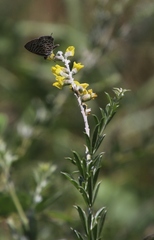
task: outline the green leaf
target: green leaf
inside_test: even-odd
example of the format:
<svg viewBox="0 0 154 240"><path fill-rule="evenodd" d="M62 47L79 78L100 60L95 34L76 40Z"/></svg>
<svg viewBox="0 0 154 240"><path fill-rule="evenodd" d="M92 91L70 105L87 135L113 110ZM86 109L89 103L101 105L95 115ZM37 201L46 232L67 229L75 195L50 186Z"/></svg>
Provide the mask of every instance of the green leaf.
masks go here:
<svg viewBox="0 0 154 240"><path fill-rule="evenodd" d="M97 223L96 223L92 230L94 240L98 240L98 235L97 237L98 231L98 227Z"/></svg>
<svg viewBox="0 0 154 240"><path fill-rule="evenodd" d="M91 175L88 179L87 192L88 190L89 196L89 200L92 207L93 192L93 180Z"/></svg>
<svg viewBox="0 0 154 240"><path fill-rule="evenodd" d="M90 231L93 225L93 221L92 223L93 219L93 216L91 211L90 209L88 216L88 234L91 235L91 231ZM91 239L91 238L90 237L90 239Z"/></svg>
<svg viewBox="0 0 154 240"><path fill-rule="evenodd" d="M98 177L101 165L100 168L99 166L95 172L94 171L93 178L93 182L94 188L97 182Z"/></svg>
<svg viewBox="0 0 154 240"><path fill-rule="evenodd" d="M84 176L86 179L87 171L88 171L87 166L88 168L87 163L87 161L84 157L82 164L83 162L83 170Z"/></svg>
<svg viewBox="0 0 154 240"><path fill-rule="evenodd" d="M92 203L93 205L97 196L98 192L101 182L101 181L97 183L96 186L93 191L93 198Z"/></svg>
<svg viewBox="0 0 154 240"><path fill-rule="evenodd" d="M74 232L77 237L77 239L82 240L84 240L83 236L76 230L72 228L71 228L73 232Z"/></svg>
<svg viewBox="0 0 154 240"><path fill-rule="evenodd" d="M99 134L99 125L96 125L93 133L92 140L92 152L94 151L96 144L97 146L97 141Z"/></svg>
<svg viewBox="0 0 154 240"><path fill-rule="evenodd" d="M94 113L93 115L96 125L99 124L99 119L98 118Z"/></svg>
<svg viewBox="0 0 154 240"><path fill-rule="evenodd" d="M93 159L91 159L91 160L87 162L87 178L88 178L93 175L93 174L95 167Z"/></svg>
<svg viewBox="0 0 154 240"><path fill-rule="evenodd" d="M108 125L111 120L114 116L116 112L113 112L108 118L106 123L106 127Z"/></svg>
<svg viewBox="0 0 154 240"><path fill-rule="evenodd" d="M80 187L78 182L72 178L70 174L64 172L60 172L74 185L78 190L79 188Z"/></svg>
<svg viewBox="0 0 154 240"><path fill-rule="evenodd" d="M87 226L88 228L87 223L87 217L85 211L82 210L79 206L75 206L75 207L77 210L79 214L81 221L83 224L84 229L86 234L88 234L88 230Z"/></svg>
<svg viewBox="0 0 154 240"><path fill-rule="evenodd" d="M97 219L98 225L98 234L96 235L100 236L104 225L106 214L107 212L105 207L103 207L99 210L98 210L95 216L96 221Z"/></svg>
<svg viewBox="0 0 154 240"><path fill-rule="evenodd" d="M84 176L83 168L82 163L82 161L80 157L77 152L73 151L73 153L75 160L76 165L81 175Z"/></svg>
<svg viewBox="0 0 154 240"><path fill-rule="evenodd" d="M102 152L98 154L98 156L97 154L93 160L93 164L95 167L95 169L99 169L102 165L102 157L104 153L105 152Z"/></svg>
<svg viewBox="0 0 154 240"><path fill-rule="evenodd" d="M96 145L95 143L95 148L93 149L93 153L94 155L100 146L102 142L106 135L104 133L103 135L99 135L97 138Z"/></svg>
<svg viewBox="0 0 154 240"><path fill-rule="evenodd" d="M98 222L98 218L101 217L102 213L106 211L106 209L107 208L103 207L97 211L95 215L95 218Z"/></svg>
<svg viewBox="0 0 154 240"><path fill-rule="evenodd" d="M112 101L110 96L106 91L105 93L110 104L112 104Z"/></svg>
<svg viewBox="0 0 154 240"><path fill-rule="evenodd" d="M100 120L100 129L104 128L105 130L106 120L105 122L106 118L107 117L103 118Z"/></svg>
<svg viewBox="0 0 154 240"><path fill-rule="evenodd" d="M70 161L73 165L76 165L76 163L73 158L69 157L66 157L65 159Z"/></svg>
<svg viewBox="0 0 154 240"><path fill-rule="evenodd" d="M106 116L106 118L110 115L111 107L110 103L108 103L105 108Z"/></svg>
<svg viewBox="0 0 154 240"><path fill-rule="evenodd" d="M82 195L85 201L88 205L90 204L89 197L89 196L85 189L81 186L79 187L81 188L79 188Z"/></svg>
<svg viewBox="0 0 154 240"><path fill-rule="evenodd" d="M100 107L101 116L102 114L102 118L103 120L106 116L106 115L105 111L101 108Z"/></svg>

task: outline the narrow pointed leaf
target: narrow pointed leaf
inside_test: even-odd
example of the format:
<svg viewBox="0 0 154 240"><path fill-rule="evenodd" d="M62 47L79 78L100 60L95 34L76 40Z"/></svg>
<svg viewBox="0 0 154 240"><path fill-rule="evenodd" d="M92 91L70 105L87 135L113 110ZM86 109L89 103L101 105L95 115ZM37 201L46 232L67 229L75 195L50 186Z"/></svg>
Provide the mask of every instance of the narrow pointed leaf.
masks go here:
<svg viewBox="0 0 154 240"><path fill-rule="evenodd" d="M72 176L67 173L63 172L60 172L74 185L78 190L79 188L80 187L78 182L71 177Z"/></svg>
<svg viewBox="0 0 154 240"><path fill-rule="evenodd" d="M92 235L90 233L90 231L92 226L93 216L91 212L89 212L88 217L88 234Z"/></svg>
<svg viewBox="0 0 154 240"><path fill-rule="evenodd" d="M105 111L101 108L100 107L101 116L102 114L102 118L103 120L106 116L106 115Z"/></svg>
<svg viewBox="0 0 154 240"><path fill-rule="evenodd" d="M95 217L96 219L100 217L102 214L102 213L106 211L106 209L107 208L103 207L97 211L95 215Z"/></svg>
<svg viewBox="0 0 154 240"><path fill-rule="evenodd" d="M106 214L107 212L104 207L102 208L96 213L95 218L96 216L98 220L99 217L98 226L98 236L100 236L104 225Z"/></svg>
<svg viewBox="0 0 154 240"><path fill-rule="evenodd" d="M93 192L93 198L92 203L93 205L97 196L98 192L101 182L98 182Z"/></svg>
<svg viewBox="0 0 154 240"><path fill-rule="evenodd" d="M88 194L83 187L80 186L80 191L86 203L89 205L90 203Z"/></svg>
<svg viewBox="0 0 154 240"><path fill-rule="evenodd" d="M101 165L98 169L97 167L96 173L95 171L93 178L93 182L94 188L97 182L98 177Z"/></svg>
<svg viewBox="0 0 154 240"><path fill-rule="evenodd" d="M112 101L110 96L106 91L105 93L110 104L112 104Z"/></svg>
<svg viewBox="0 0 154 240"><path fill-rule="evenodd" d="M111 107L110 103L108 103L105 108L106 116L107 118L111 113Z"/></svg>
<svg viewBox="0 0 154 240"><path fill-rule="evenodd" d="M98 240L98 235L97 237L98 231L98 225L96 223L92 230L94 239L97 240Z"/></svg>
<svg viewBox="0 0 154 240"><path fill-rule="evenodd" d="M98 118L94 113L93 115L96 125L99 124L99 119Z"/></svg>
<svg viewBox="0 0 154 240"><path fill-rule="evenodd" d="M95 157L93 161L93 165L95 166L95 169L99 169L102 165L102 157L104 153L105 152L102 152L100 153Z"/></svg>
<svg viewBox="0 0 154 240"><path fill-rule="evenodd" d="M96 125L93 133L92 140L92 151L94 151L95 147L97 144L97 142L99 134L99 125Z"/></svg>
<svg viewBox="0 0 154 240"><path fill-rule="evenodd" d="M85 211L82 210L79 206L75 206L75 208L76 208L78 212L82 223L86 234L88 233L87 224L87 217Z"/></svg>
<svg viewBox="0 0 154 240"><path fill-rule="evenodd" d="M89 194L89 200L91 205L92 205L93 193L93 180L91 176L90 176L88 180L88 183L87 190Z"/></svg>
<svg viewBox="0 0 154 240"><path fill-rule="evenodd" d="M100 129L105 128L105 118L102 118L100 121Z"/></svg>
<svg viewBox="0 0 154 240"><path fill-rule="evenodd" d="M84 175L82 165L82 161L80 157L77 152L73 151L73 153L75 160L77 166L79 171L82 176Z"/></svg>
<svg viewBox="0 0 154 240"><path fill-rule="evenodd" d="M72 230L75 234L77 238L77 239L82 240L84 240L83 236L77 231L78 230L73 229Z"/></svg>
<svg viewBox="0 0 154 240"><path fill-rule="evenodd" d="M74 159L70 157L66 157L65 159L70 161L74 166L75 164L75 163Z"/></svg>
<svg viewBox="0 0 154 240"><path fill-rule="evenodd" d="M88 170L86 169L88 168L87 163L87 161L84 157L83 162L83 172L85 178Z"/></svg>
<svg viewBox="0 0 154 240"><path fill-rule="evenodd" d="M100 146L102 142L105 137L105 133L103 136L101 135L98 136L97 141L95 145L95 148L93 148L93 154L96 153L96 152Z"/></svg>

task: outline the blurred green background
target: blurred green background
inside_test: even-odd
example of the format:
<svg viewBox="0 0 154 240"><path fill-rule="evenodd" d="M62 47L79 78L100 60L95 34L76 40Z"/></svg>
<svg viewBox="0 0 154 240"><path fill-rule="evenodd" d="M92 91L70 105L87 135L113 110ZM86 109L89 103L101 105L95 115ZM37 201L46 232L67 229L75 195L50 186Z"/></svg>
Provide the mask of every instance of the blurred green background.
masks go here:
<svg viewBox="0 0 154 240"><path fill-rule="evenodd" d="M125 96L117 113L106 130L107 135L100 150L105 152L100 178L102 182L95 208L106 206L108 211L103 234L105 240L133 240L142 239L146 236L154 233L154 119L154 1L150 0L57 0L31 1L13 0L0 0L0 124L1 138L7 143L7 147L15 154L19 155L19 161L15 162L12 169L11 177L15 183L16 189L26 213L30 211L29 203L32 190L34 186L33 171L39 162L52 162L57 168L51 185L47 190L48 202L42 207L38 208L37 216L38 232L38 239L42 240L55 239L76 239L70 227L82 230L77 213L73 206L75 204L80 204L84 206L81 198L66 179L61 175L61 171L72 171L72 165L64 158L71 155L71 150L75 150L82 154L84 150L83 123L76 101L71 92L66 89L61 91L53 87L54 77L49 69L55 64L27 51L24 46L27 41L40 36L53 34L56 43L60 44L59 50L65 51L66 47L73 45L76 49L74 60L86 65L76 77L79 81L88 83L98 95L97 99L89 103L93 113L99 114L99 107L103 107L108 103L104 91L112 93L112 87L120 87L131 89ZM16 219L16 211L8 195L3 190L3 186L0 186L0 239L7 240L14 239L7 224L8 219ZM93 119L90 115L89 119L91 126L95 125Z"/></svg>

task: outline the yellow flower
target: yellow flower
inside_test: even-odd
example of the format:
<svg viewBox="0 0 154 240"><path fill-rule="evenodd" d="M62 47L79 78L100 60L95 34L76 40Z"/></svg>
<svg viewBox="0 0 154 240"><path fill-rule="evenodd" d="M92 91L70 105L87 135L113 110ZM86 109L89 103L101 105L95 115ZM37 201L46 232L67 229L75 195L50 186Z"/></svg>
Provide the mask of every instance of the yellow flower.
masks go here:
<svg viewBox="0 0 154 240"><path fill-rule="evenodd" d="M88 101L97 97L97 94L92 92L94 91L91 89L88 90L85 90L84 94L82 96L82 101L84 102Z"/></svg>
<svg viewBox="0 0 154 240"><path fill-rule="evenodd" d="M63 85L60 84L60 82L54 82L53 85L54 86L58 88L58 89L62 89Z"/></svg>
<svg viewBox="0 0 154 240"><path fill-rule="evenodd" d="M89 89L88 92L93 100L95 98L97 97L97 94L92 92L94 91L91 89Z"/></svg>
<svg viewBox="0 0 154 240"><path fill-rule="evenodd" d="M55 75L60 75L60 73L64 71L65 67L60 66L60 65L57 64L51 68L52 73Z"/></svg>
<svg viewBox="0 0 154 240"><path fill-rule="evenodd" d="M84 91L85 93L86 89L89 85L90 84L85 83L79 83L78 81L74 81L74 82L76 86L74 89L77 93L78 91L78 94L82 95ZM72 87L71 86L71 88L72 88Z"/></svg>
<svg viewBox="0 0 154 240"><path fill-rule="evenodd" d="M66 49L65 56L66 58L70 56L74 56L75 52L75 47L74 46L70 46Z"/></svg>
<svg viewBox="0 0 154 240"><path fill-rule="evenodd" d="M49 60L53 60L55 56L54 52L53 54L52 52L51 55L50 55L45 59Z"/></svg>
<svg viewBox="0 0 154 240"><path fill-rule="evenodd" d="M60 76L56 75L56 81L58 82L53 83L53 86L58 87L56 88L62 89L63 85L64 85L65 77Z"/></svg>
<svg viewBox="0 0 154 240"><path fill-rule="evenodd" d="M63 82L65 78L66 77L56 75L56 80L59 82Z"/></svg>
<svg viewBox="0 0 154 240"><path fill-rule="evenodd" d="M72 70L74 74L78 72L78 71L84 67L85 66L80 63L78 63L74 62L73 65L73 69Z"/></svg>
<svg viewBox="0 0 154 240"><path fill-rule="evenodd" d="M79 83L78 81L74 81L74 83L78 86L80 86L84 88L85 89L90 85L86 83Z"/></svg>
<svg viewBox="0 0 154 240"><path fill-rule="evenodd" d="M56 81L58 82L53 83L53 86L58 87L56 88L62 89L62 87L67 85L71 85L71 81L68 79L62 76L60 76L56 75Z"/></svg>

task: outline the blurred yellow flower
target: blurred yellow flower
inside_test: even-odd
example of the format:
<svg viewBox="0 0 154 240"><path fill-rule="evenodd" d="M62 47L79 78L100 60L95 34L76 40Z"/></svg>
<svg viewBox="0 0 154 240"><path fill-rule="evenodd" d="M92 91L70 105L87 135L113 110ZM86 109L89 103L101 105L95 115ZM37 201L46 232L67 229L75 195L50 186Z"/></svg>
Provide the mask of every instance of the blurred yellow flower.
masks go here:
<svg viewBox="0 0 154 240"><path fill-rule="evenodd" d="M51 55L50 55L45 59L49 60L53 60L55 56L54 52L53 54L52 52Z"/></svg>
<svg viewBox="0 0 154 240"><path fill-rule="evenodd" d="M84 102L88 101L97 97L97 94L92 92L94 91L91 89L87 90L85 90L82 96L82 101Z"/></svg>
<svg viewBox="0 0 154 240"><path fill-rule="evenodd" d="M63 86L64 85L59 82L55 82L54 81L53 86L59 89L62 89Z"/></svg>
<svg viewBox="0 0 154 240"><path fill-rule="evenodd" d="M85 66L83 64L74 62L73 65L73 69L71 70L75 73L76 73Z"/></svg>
<svg viewBox="0 0 154 240"><path fill-rule="evenodd" d="M75 52L75 47L73 46L69 46L66 50L65 55L66 57L73 56L74 56Z"/></svg>
<svg viewBox="0 0 154 240"><path fill-rule="evenodd" d="M57 64L51 68L52 73L55 75L60 75L61 72L64 72L62 71L66 68L61 66Z"/></svg>

